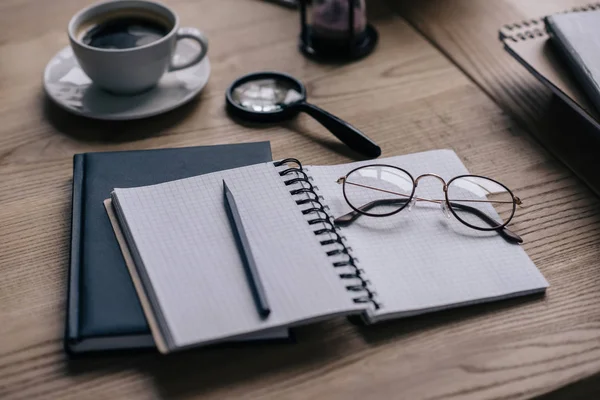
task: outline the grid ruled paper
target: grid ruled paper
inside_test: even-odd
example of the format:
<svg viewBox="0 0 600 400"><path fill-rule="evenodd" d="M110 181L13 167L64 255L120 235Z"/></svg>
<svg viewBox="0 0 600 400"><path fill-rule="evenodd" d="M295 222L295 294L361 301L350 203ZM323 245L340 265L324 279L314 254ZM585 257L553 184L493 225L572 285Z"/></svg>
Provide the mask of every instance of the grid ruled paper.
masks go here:
<svg viewBox="0 0 600 400"><path fill-rule="evenodd" d="M495 232L482 232L468 228L453 217L447 218L437 204L419 202L411 210L405 209L396 215L380 218L362 216L353 223L339 230L345 236L353 250L352 254L359 260L358 266L364 270L383 306L380 311L369 310L369 317L372 321L415 314L462 305L516 296L545 290L548 284L521 246L508 243ZM390 164L407 170L414 177L427 173L436 173L448 182L452 177L469 173L454 152L450 150L438 150L377 160L377 163ZM334 218L351 211L342 194L342 186L336 183L337 179L359 166L374 163L368 161L334 166L306 166L307 173L312 176ZM422 178L414 195L429 198L444 198L442 182L434 178ZM527 211L517 209L517 213Z"/></svg>
<svg viewBox="0 0 600 400"><path fill-rule="evenodd" d="M366 306L354 303L311 227L271 162L145 187L114 190L112 198L117 200L121 225L126 227L129 246L137 252L136 268L143 271L154 303L161 318L169 350L208 343L280 326L286 326L332 316L361 312ZM225 208L223 194L223 179L233 193L254 254L271 309L269 317L263 320L258 314Z"/></svg>

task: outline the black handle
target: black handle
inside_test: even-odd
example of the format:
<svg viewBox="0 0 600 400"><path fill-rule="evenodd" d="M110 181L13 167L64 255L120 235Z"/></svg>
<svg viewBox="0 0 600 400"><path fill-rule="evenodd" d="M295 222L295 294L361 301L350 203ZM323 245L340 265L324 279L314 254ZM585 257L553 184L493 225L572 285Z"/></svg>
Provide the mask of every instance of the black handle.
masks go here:
<svg viewBox="0 0 600 400"><path fill-rule="evenodd" d="M371 158L375 158L381 155L381 150L379 146L360 131L348 123L320 108L314 105L305 102L301 102L296 105L299 111L302 111L310 115L350 148L355 151Z"/></svg>

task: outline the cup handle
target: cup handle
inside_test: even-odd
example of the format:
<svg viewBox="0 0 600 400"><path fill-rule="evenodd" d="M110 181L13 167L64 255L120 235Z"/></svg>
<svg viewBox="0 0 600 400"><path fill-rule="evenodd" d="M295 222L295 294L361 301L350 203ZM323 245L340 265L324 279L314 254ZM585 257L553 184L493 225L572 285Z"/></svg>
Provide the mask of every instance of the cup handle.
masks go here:
<svg viewBox="0 0 600 400"><path fill-rule="evenodd" d="M207 53L208 47L208 40L202 32L195 28L188 27L184 27L179 29L176 34L176 42L183 39L192 39L198 42L201 47L199 53L191 60L185 63L177 65L171 60L168 71L175 71L187 68L196 64L203 60Z"/></svg>

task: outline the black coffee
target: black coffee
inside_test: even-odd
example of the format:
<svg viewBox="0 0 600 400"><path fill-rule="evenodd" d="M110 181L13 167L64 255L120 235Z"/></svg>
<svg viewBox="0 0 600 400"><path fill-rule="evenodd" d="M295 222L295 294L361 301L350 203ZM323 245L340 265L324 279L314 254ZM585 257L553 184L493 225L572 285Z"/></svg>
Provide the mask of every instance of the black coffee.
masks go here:
<svg viewBox="0 0 600 400"><path fill-rule="evenodd" d="M94 47L106 49L126 49L138 47L149 44L158 40L165 36L169 33L170 29L166 26L157 21L147 18L132 16L123 16L109 19L99 23L87 31L81 39L84 44Z"/></svg>

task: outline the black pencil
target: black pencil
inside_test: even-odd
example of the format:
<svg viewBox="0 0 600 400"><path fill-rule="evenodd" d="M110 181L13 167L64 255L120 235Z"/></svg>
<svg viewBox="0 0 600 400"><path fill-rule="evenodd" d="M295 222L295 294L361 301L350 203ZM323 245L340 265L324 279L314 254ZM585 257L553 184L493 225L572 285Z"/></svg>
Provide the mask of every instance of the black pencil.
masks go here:
<svg viewBox="0 0 600 400"><path fill-rule="evenodd" d="M267 299L264 287L262 284L246 233L233 195L223 179L225 205L237 243L240 248L244 266L251 288L254 299L260 316L266 318L271 312Z"/></svg>

